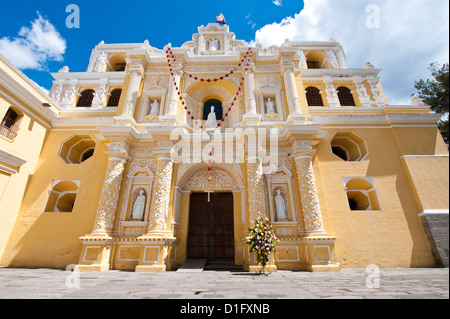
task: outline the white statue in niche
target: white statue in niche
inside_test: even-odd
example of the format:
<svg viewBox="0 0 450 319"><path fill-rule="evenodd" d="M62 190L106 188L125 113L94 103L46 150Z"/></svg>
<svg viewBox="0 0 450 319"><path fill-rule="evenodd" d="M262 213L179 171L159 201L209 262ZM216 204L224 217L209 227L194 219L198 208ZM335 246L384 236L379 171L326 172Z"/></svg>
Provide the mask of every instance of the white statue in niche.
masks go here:
<svg viewBox="0 0 450 319"><path fill-rule="evenodd" d="M214 111L215 107L213 105L211 108L211 112L209 114L207 118L207 121L205 125L207 127L217 127L217 124L216 115Z"/></svg>
<svg viewBox="0 0 450 319"><path fill-rule="evenodd" d="M237 52L238 46L236 43L232 43L229 50L230 54L235 54Z"/></svg>
<svg viewBox="0 0 450 319"><path fill-rule="evenodd" d="M131 218L133 220L142 220L144 216L144 212L145 208L146 197L144 193L144 190L140 189L139 194L136 199L134 203Z"/></svg>
<svg viewBox="0 0 450 319"><path fill-rule="evenodd" d="M155 99L151 105L151 110L149 114L149 115L158 116L159 114L159 109L160 105L158 101L158 100Z"/></svg>
<svg viewBox="0 0 450 319"><path fill-rule="evenodd" d="M269 114L274 113L278 113L275 110L275 106L272 100L270 99L272 98L268 98L267 102L266 103L266 113Z"/></svg>
<svg viewBox="0 0 450 319"><path fill-rule="evenodd" d="M196 46L194 44L190 44L188 48L188 53L191 54L196 54Z"/></svg>
<svg viewBox="0 0 450 319"><path fill-rule="evenodd" d="M286 204L284 199L282 195L281 194L281 190L279 189L277 189L277 194L274 199L275 203L276 219L279 220L288 220L289 218L287 215Z"/></svg>
<svg viewBox="0 0 450 319"><path fill-rule="evenodd" d="M213 37L211 39L210 37L209 44L209 50L211 51L215 51L219 50L219 43L217 38Z"/></svg>

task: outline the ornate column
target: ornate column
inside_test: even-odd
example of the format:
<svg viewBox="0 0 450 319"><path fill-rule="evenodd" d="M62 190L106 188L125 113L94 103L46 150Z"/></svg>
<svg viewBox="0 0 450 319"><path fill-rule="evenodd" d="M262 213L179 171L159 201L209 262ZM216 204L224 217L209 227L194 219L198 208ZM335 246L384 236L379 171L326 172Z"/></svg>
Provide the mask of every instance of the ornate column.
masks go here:
<svg viewBox="0 0 450 319"><path fill-rule="evenodd" d="M80 238L82 242L82 251L80 255L79 263L75 268L76 271L85 272L102 272L110 269L111 252L114 246L113 229L119 196L125 165L128 159L129 144L125 139L121 141L111 141L109 152L108 164L98 207L92 233Z"/></svg>
<svg viewBox="0 0 450 319"><path fill-rule="evenodd" d="M266 214L265 199L265 189L262 162L260 158L257 157L253 158L249 158L247 164L246 163L247 169L248 191L249 213L249 222L255 221L255 219L260 218L264 218L268 215Z"/></svg>
<svg viewBox="0 0 450 319"><path fill-rule="evenodd" d="M312 163L312 150L296 150L293 154L295 161L300 193L305 226L305 231L308 233L324 233L323 223L318 195L315 179ZM301 141L294 141L294 148L299 147L296 145L301 145L300 148L304 147Z"/></svg>
<svg viewBox="0 0 450 319"><path fill-rule="evenodd" d="M326 85L326 94L328 102L331 108L332 107L338 107L339 105L339 101L337 93L335 87L333 86L331 77L327 76L325 76L324 79L324 81Z"/></svg>
<svg viewBox="0 0 450 319"><path fill-rule="evenodd" d="M73 103L76 96L78 83L78 80L74 79L76 80L70 80L68 84L69 86L66 90L64 96L63 98L62 96L61 105L65 108L66 108L70 107Z"/></svg>
<svg viewBox="0 0 450 319"><path fill-rule="evenodd" d="M382 107L386 105L388 103L387 102L382 92L381 88L377 85L378 81L377 79L369 79L368 81L371 87L371 92L373 96L373 98L375 102L378 107Z"/></svg>
<svg viewBox="0 0 450 319"><path fill-rule="evenodd" d="M112 142L111 144L107 168L104 181L93 229L92 234L108 235L112 233L117 207L125 165L128 159L129 144L125 141L123 142Z"/></svg>
<svg viewBox="0 0 450 319"><path fill-rule="evenodd" d="M102 79L100 82L99 86L95 89L95 93L93 101L93 108L100 108L100 107L105 105L106 101L107 94L106 89L107 83L108 85L108 80L106 79Z"/></svg>
<svg viewBox="0 0 450 319"><path fill-rule="evenodd" d="M137 238L141 246L139 262L135 270L137 272L163 272L171 268L171 250L176 241L173 236L171 226L168 230L169 205L173 170L173 163L170 157L170 147L167 145L160 147L164 144L170 144L170 141L159 141L160 146L155 152L157 159L157 166L156 173L153 185L152 199L149 217L149 224L146 234Z"/></svg>
<svg viewBox="0 0 450 319"><path fill-rule="evenodd" d="M149 219L149 224L147 234L157 233L158 234L170 232L167 228L168 215L169 211L169 205L173 168L173 163L169 155L170 154L159 154L157 161L157 170L154 183L152 201Z"/></svg>
<svg viewBox="0 0 450 319"><path fill-rule="evenodd" d="M371 101L370 97L368 96L366 88L364 86L362 78L358 76L354 76L353 80L356 85L357 89L356 89L358 96L359 99L363 107L370 107Z"/></svg>
<svg viewBox="0 0 450 319"><path fill-rule="evenodd" d="M130 73L130 78L128 86L125 97L125 101L122 112L121 116L133 117L136 104L141 84L142 79L144 74L144 67L142 61L138 60L133 62L128 68L128 72Z"/></svg>

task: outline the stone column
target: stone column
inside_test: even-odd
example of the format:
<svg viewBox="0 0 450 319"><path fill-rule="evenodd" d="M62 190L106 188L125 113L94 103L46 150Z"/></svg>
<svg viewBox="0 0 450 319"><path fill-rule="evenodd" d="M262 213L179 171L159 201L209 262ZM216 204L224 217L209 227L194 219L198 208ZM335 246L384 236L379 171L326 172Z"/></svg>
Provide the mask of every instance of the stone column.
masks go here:
<svg viewBox="0 0 450 319"><path fill-rule="evenodd" d="M127 69L130 73L130 78L128 86L125 97L125 101L122 112L121 116L133 117L136 104L141 84L142 79L144 74L144 68L142 64L133 64Z"/></svg>
<svg viewBox="0 0 450 319"><path fill-rule="evenodd" d="M301 114L301 110L300 105L299 98L296 85L294 71L294 66L284 66L284 74L283 74L286 91L286 94L289 108L290 114Z"/></svg>
<svg viewBox="0 0 450 319"><path fill-rule="evenodd" d="M268 215L266 214L265 199L265 188L263 171L262 162L259 158L249 158L247 164L248 193L249 211L249 222L255 221L258 218L264 218Z"/></svg>
<svg viewBox="0 0 450 319"><path fill-rule="evenodd" d="M256 107L255 88L255 84L254 75L255 71L254 67L250 66L248 69L244 82L245 88L245 108L246 114L257 114Z"/></svg>
<svg viewBox="0 0 450 319"><path fill-rule="evenodd" d="M114 220L117 208L117 204L119 199L119 195L125 166L127 159L123 156L113 155L109 157L108 165L104 181L98 209L93 229L92 234L111 234L113 229Z"/></svg>
<svg viewBox="0 0 450 319"><path fill-rule="evenodd" d="M181 92L180 86L181 82L181 68L173 67L172 71L173 75L172 77L172 74L169 81L169 85L168 96L166 104L165 113L164 115L171 116L175 116L177 115L178 103L180 99L180 97L177 92L176 87L178 87L180 92Z"/></svg>
<svg viewBox="0 0 450 319"><path fill-rule="evenodd" d="M324 233L323 224L315 178L312 163L312 152L299 152L294 154L295 162L299 185L305 226L305 231L308 233Z"/></svg>

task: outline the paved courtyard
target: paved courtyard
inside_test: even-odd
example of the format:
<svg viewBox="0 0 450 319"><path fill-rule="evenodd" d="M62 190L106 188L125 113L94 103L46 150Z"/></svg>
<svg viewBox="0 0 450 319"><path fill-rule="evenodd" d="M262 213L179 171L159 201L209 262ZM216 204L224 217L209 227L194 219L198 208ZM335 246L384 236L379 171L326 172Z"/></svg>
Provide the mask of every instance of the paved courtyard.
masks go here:
<svg viewBox="0 0 450 319"><path fill-rule="evenodd" d="M195 299L273 299L277 298L300 299L342 298L361 299L387 298L414 299L432 298L449 299L449 269L363 269L343 270L339 273L320 273L281 271L267 275L254 274L240 271L214 271L192 272L139 273L120 271L110 271L102 273L77 273L61 270L41 269L0 268L0 299L9 298L50 298L54 299L69 298L126 298Z"/></svg>

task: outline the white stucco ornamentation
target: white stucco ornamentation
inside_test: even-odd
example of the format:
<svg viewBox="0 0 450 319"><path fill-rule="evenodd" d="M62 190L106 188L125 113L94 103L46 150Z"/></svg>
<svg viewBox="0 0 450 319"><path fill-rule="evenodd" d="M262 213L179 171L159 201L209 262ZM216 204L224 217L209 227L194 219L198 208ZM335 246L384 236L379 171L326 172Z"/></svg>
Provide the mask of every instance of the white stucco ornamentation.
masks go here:
<svg viewBox="0 0 450 319"><path fill-rule="evenodd" d="M160 230L165 230L168 216L169 205L173 168L173 163L170 158L163 157L158 159L157 164L157 171L154 183L153 190L153 196L150 216L149 217L149 231Z"/></svg>
<svg viewBox="0 0 450 319"><path fill-rule="evenodd" d="M263 170L262 163L258 160L256 160L256 163L247 163L247 167L248 185L251 185L248 189L249 211L249 220L253 221L259 218L266 218L265 195L265 190Z"/></svg>
<svg viewBox="0 0 450 319"><path fill-rule="evenodd" d="M295 162L297 173L300 190L301 200L305 225L305 230L308 232L323 232L323 223L321 213L320 206L313 169L312 164L312 160L310 156L300 156L296 158Z"/></svg>
<svg viewBox="0 0 450 319"><path fill-rule="evenodd" d="M109 161L101 195L94 225L93 233L107 233L111 231L113 227L114 219L117 207L122 179L126 161L125 159L117 157L112 157Z"/></svg>

